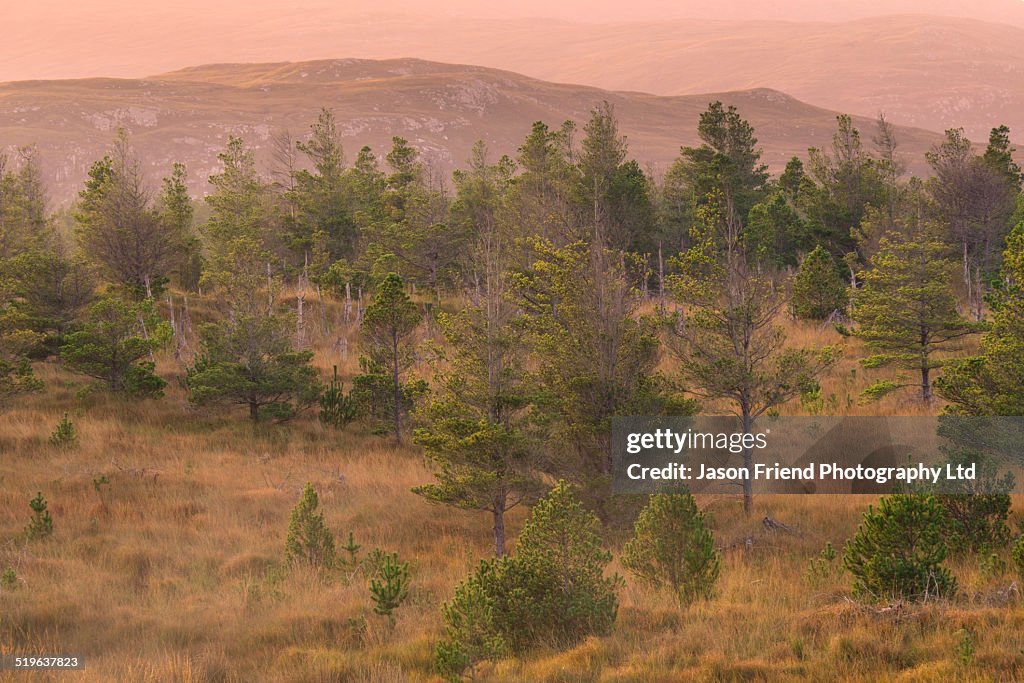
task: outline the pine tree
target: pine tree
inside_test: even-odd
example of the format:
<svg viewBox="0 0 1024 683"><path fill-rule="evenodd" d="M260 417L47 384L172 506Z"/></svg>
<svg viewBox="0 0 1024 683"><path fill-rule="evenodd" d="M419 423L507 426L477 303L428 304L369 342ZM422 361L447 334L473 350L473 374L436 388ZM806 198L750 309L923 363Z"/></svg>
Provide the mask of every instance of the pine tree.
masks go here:
<svg viewBox="0 0 1024 683"><path fill-rule="evenodd" d="M644 582L654 587L669 586L682 606L711 595L720 570L720 556L714 548L712 533L705 526L703 513L699 511L691 493L653 495L635 523L634 537L624 546L622 564Z"/></svg>
<svg viewBox="0 0 1024 683"><path fill-rule="evenodd" d="M793 313L799 318L811 320L824 320L837 311L844 312L848 304L849 295L845 284L837 272L834 261L825 249L818 245L804 259L794 280L790 303Z"/></svg>
<svg viewBox="0 0 1024 683"><path fill-rule="evenodd" d="M409 596L410 573L409 562L399 562L397 552L384 556L377 577L371 578L370 585L371 598L374 603L374 612L388 617L390 624L394 623L393 612L401 606Z"/></svg>
<svg viewBox="0 0 1024 683"><path fill-rule="evenodd" d="M242 315L203 325L200 329L200 354L192 367L188 368L186 380L190 401L197 405L224 403L246 406L254 423L267 413L278 419L290 419L300 410L316 402L320 394L320 385L316 371L310 364L314 352L294 350L294 324L289 315L254 315Z"/></svg>
<svg viewBox="0 0 1024 683"><path fill-rule="evenodd" d="M72 370L103 381L111 391L142 398L161 396L166 382L155 374L155 362L147 359L168 340L170 333L168 324L162 321L151 300L134 303L111 296L104 296L89 307L81 329L66 336L60 351L62 363Z"/></svg>
<svg viewBox="0 0 1024 683"><path fill-rule="evenodd" d="M68 449L77 447L78 443L77 433L75 428L67 413L64 413L63 417L49 438L51 445L59 448Z"/></svg>
<svg viewBox="0 0 1024 683"><path fill-rule="evenodd" d="M1013 416L1024 415L1024 223L1017 226L1007 241L999 285L990 296L991 327L981 338L980 355L950 363L936 382L937 393L952 404L949 409L955 414L972 416L994 415Z"/></svg>
<svg viewBox="0 0 1024 683"><path fill-rule="evenodd" d="M346 169L341 139L333 112L323 108L310 129L309 139L296 143L297 149L312 163L312 170L299 170L294 177L295 188L288 193L297 208L295 219L290 226L290 248L300 256L313 250L319 235L325 240L328 258L332 261L343 258L351 259L354 255L358 237L358 231L351 207L350 179Z"/></svg>
<svg viewBox="0 0 1024 683"><path fill-rule="evenodd" d="M47 503L41 492L37 492L37 496L29 501L29 506L32 511L32 516L23 533L27 540L40 540L53 534L53 523L52 518L47 508Z"/></svg>
<svg viewBox="0 0 1024 683"><path fill-rule="evenodd" d="M188 237L184 225L173 216L165 213L153 202L151 194L145 184L140 162L130 147L126 134L121 130L111 154L96 162L90 170L85 189L81 192L75 215L78 226L78 235L85 253L102 268L112 280L128 288L137 295L153 298L167 282L169 273L179 264ZM175 183L173 177L166 182Z"/></svg>
<svg viewBox="0 0 1024 683"><path fill-rule="evenodd" d="M957 590L957 581L942 564L948 554L944 539L944 516L942 508L932 495L901 494L883 497L877 509L870 505L858 530L847 544L844 555L844 564L854 577L854 589L857 594L875 600L903 599L912 600L952 596Z"/></svg>
<svg viewBox="0 0 1024 683"><path fill-rule="evenodd" d="M932 400L932 371L943 366L944 360L935 357L937 353L957 349L963 338L981 330L980 326L967 321L958 312L956 299L951 289L951 280L954 264L948 257L948 247L924 229L908 235L892 233L880 240L880 250L871 259L871 269L858 275L864 284L853 299L852 316L859 326L853 334L864 340L866 346L877 353L861 361L865 367L874 368L892 365L918 373L921 400ZM898 381L882 380L865 390L865 398L878 398L894 390L913 385Z"/></svg>
<svg viewBox="0 0 1024 683"><path fill-rule="evenodd" d="M670 289L678 302L688 307L688 315L674 327L674 350L681 363L681 373L689 391L698 397L728 401L741 423L742 433L751 433L755 421L763 414L797 396L838 360L838 350L834 348L806 349L789 347L778 319L786 303L780 283L754 271L717 216L719 201L711 201L698 212L701 221L691 232L692 246L673 261L679 273L670 282ZM753 501L752 482L748 476L743 482L745 513L751 514ZM753 449L747 448L742 456L748 472L753 470Z"/></svg>
<svg viewBox="0 0 1024 683"><path fill-rule="evenodd" d="M315 567L331 568L335 562L335 549L334 538L323 522L323 512L317 512L319 502L317 494L311 483L306 483L301 498L291 512L285 547L285 558L290 563L300 563Z"/></svg>
<svg viewBox="0 0 1024 683"><path fill-rule="evenodd" d="M612 555L602 548L598 517L586 510L566 482L560 481L533 509L518 541L515 555L482 562L474 573L456 589L453 599L443 607L447 639L439 645L436 654L438 664L453 675L483 659L494 658L503 653L519 654L540 646L570 647L589 635L607 635L612 631L618 608L617 590L621 583L620 576L603 576Z"/></svg>
<svg viewBox="0 0 1024 683"><path fill-rule="evenodd" d="M527 340L537 365L534 375L538 405L535 412L538 422L547 429L551 445L558 450L549 467L552 475L567 478L582 487L589 505L605 523L613 520L616 501L611 498L610 420L617 415L690 415L695 408L657 368L661 356L656 320L637 314L642 299L627 277L623 254L592 244L577 241L559 249L543 239L532 241L536 259L527 271L515 275L514 288L515 300L522 310Z"/></svg>
<svg viewBox="0 0 1024 683"><path fill-rule="evenodd" d="M419 311L404 290L403 280L397 274L391 273L378 286L372 302L365 310L360 330L365 355L360 359L362 374L353 379L356 393L364 405L370 404L375 414L390 418L392 431L397 442L401 442L403 423L402 417L411 399L419 389L417 385L407 385L404 381L406 373L412 365L413 335L422 320Z"/></svg>

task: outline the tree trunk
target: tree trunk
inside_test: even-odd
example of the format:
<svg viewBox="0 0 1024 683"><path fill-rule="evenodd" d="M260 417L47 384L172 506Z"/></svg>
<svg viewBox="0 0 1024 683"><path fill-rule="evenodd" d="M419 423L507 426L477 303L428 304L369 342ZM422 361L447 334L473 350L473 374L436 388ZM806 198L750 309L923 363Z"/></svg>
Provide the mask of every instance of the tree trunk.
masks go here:
<svg viewBox="0 0 1024 683"><path fill-rule="evenodd" d="M745 472L743 483L743 504L745 516L750 517L752 513L753 499L752 482L751 473L753 469L753 449L745 446L743 455ZM752 419L748 408L744 406L742 418L744 436L751 433L752 429Z"/></svg>
<svg viewBox="0 0 1024 683"><path fill-rule="evenodd" d="M506 555L506 544L504 514L503 503L497 503L492 511L495 548L495 556L501 557Z"/></svg>
<svg viewBox="0 0 1024 683"><path fill-rule="evenodd" d="M254 401L249 401L249 409L250 419L255 422L259 420L259 404Z"/></svg>
<svg viewBox="0 0 1024 683"><path fill-rule="evenodd" d="M921 369L921 378L922 400L929 403L932 399L932 390L930 382L930 368L924 365Z"/></svg>
<svg viewBox="0 0 1024 683"><path fill-rule="evenodd" d="M398 340L397 334L393 334L393 360L392 375L394 394L394 430L397 443L401 444L401 387L399 383L399 363Z"/></svg>

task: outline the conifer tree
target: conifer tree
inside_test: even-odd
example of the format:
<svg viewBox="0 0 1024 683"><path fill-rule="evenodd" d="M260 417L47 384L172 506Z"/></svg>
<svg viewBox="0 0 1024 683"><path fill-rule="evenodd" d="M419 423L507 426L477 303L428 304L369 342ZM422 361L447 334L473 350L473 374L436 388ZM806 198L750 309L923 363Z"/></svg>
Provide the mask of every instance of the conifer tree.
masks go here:
<svg viewBox="0 0 1024 683"><path fill-rule="evenodd" d="M867 347L877 353L861 361L864 366L873 368L891 365L916 372L919 377L920 398L926 402L932 400L932 372L943 366L944 360L936 357L937 353L956 349L964 337L980 331L980 325L968 322L960 314L950 284L955 263L948 257L949 248L925 228L910 234L891 233L880 240L880 249L870 260L871 269L858 275L864 284L853 300L852 317L859 325L854 334L864 340ZM865 397L871 399L880 397L894 390L915 385L900 381L883 380L866 389Z"/></svg>
<svg viewBox="0 0 1024 683"><path fill-rule="evenodd" d="M588 504L605 523L611 521L615 512L610 494L611 470L610 423L615 415L691 414L695 407L657 368L661 352L656 320L639 315L640 295L627 279L623 254L594 244L575 242L560 248L544 240L532 241L536 258L529 269L515 276L514 291L528 333L526 339L537 362L533 376L538 400L537 420L550 436L550 444L556 450L547 467L554 476L567 478L582 487Z"/></svg>
<svg viewBox="0 0 1024 683"><path fill-rule="evenodd" d="M394 624L394 617L393 612L405 602L409 595L410 570L408 561L400 562L397 553L385 554L377 576L370 579L370 591L375 613L388 617L389 623Z"/></svg>
<svg viewBox="0 0 1024 683"><path fill-rule="evenodd" d="M818 245L804 258L794 279L790 304L793 312L798 318L810 320L824 320L837 311L841 313L846 310L849 297L846 285L837 272L834 261L825 249Z"/></svg>
<svg viewBox="0 0 1024 683"><path fill-rule="evenodd" d="M53 534L53 523L51 515L48 509L48 505L41 492L37 492L37 496L30 500L29 506L32 511L32 515L28 524L23 531L24 537L28 540L40 540Z"/></svg>
<svg viewBox="0 0 1024 683"><path fill-rule="evenodd" d="M147 359L169 339L170 331L168 324L162 320L151 300L134 303L108 295L99 299L88 308L82 328L66 336L60 351L61 360L69 369L103 381L109 390L138 397L160 397L166 382L154 373L155 363Z"/></svg>
<svg viewBox="0 0 1024 683"><path fill-rule="evenodd" d="M317 494L311 483L306 483L302 496L290 514L285 550L286 561L290 563L300 563L316 567L331 568L335 561L335 545L333 536L324 523L322 512L318 512L319 502Z"/></svg>
<svg viewBox="0 0 1024 683"><path fill-rule="evenodd" d="M299 351L294 348L293 320L287 315L237 315L236 317L205 324L200 329L200 354L192 367L188 368L186 380L190 401L197 405L224 403L246 406L253 422L268 414L277 419L290 419L300 410L314 403L319 398L320 386L315 369L310 365L313 351Z"/></svg>
<svg viewBox="0 0 1024 683"><path fill-rule="evenodd" d="M587 511L566 482L560 481L533 509L517 544L515 555L482 562L471 576L457 587L453 599L443 607L447 639L438 645L435 658L442 672L454 677L482 660L495 658L504 654L520 654L539 646L570 647L589 635L606 635L611 632L617 615L620 577L603 575L612 555L603 548L599 534L600 522L593 513Z"/></svg>
<svg viewBox="0 0 1024 683"><path fill-rule="evenodd" d="M944 539L944 516L942 508L934 497L929 495L900 494L882 498L877 509L870 505L858 530L847 544L844 555L844 564L854 577L854 589L857 594L878 601L896 598L911 600L952 596L957 590L957 581L942 564L948 554Z"/></svg>
<svg viewBox="0 0 1024 683"><path fill-rule="evenodd" d="M175 215L163 212L153 199L144 179L140 161L131 148L126 134L121 131L113 146L111 154L96 162L90 170L85 189L80 194L75 216L78 226L78 235L84 251L112 280L136 293L151 298L167 283L169 273L179 264L188 236L184 225ZM181 179L172 177L167 182L172 185Z"/></svg>
<svg viewBox="0 0 1024 683"><path fill-rule="evenodd" d="M419 326L422 318L418 309L405 292L402 278L392 272L378 285L373 301L365 310L360 330L365 355L360 358L361 374L354 378L354 387L364 405L369 405L373 413L390 419L392 432L397 442L401 442L404 414L411 399L421 388L419 384L405 384L405 376L413 362L413 334Z"/></svg>
<svg viewBox="0 0 1024 683"><path fill-rule="evenodd" d="M675 494L657 494L652 496L636 521L633 538L624 546L622 564L646 584L656 587L669 586L682 606L711 595L720 570L720 556L714 548L712 533L705 526L703 513L698 509L692 495L688 493Z"/></svg>
<svg viewBox="0 0 1024 683"><path fill-rule="evenodd" d="M756 420L766 412L792 399L809 386L838 359L838 350L832 347L817 349L794 348L787 345L785 332L777 322L786 302L783 286L776 281L753 270L717 214L719 202L711 199L698 213L701 221L691 232L692 246L673 261L679 273L669 282L674 298L689 308L688 315L673 328L674 350L681 363L681 373L689 391L697 396L714 400L726 400L739 419L744 433L750 433ZM751 514L753 501L752 482L748 476L743 482L745 513ZM753 450L748 448L743 453L744 465L748 472L753 470Z"/></svg>
<svg viewBox="0 0 1024 683"><path fill-rule="evenodd" d="M312 170L298 170L294 178L295 188L288 192L298 211L290 226L291 238L290 248L300 255L310 252L321 237L325 240L328 258L332 261L342 258L352 259L358 238L357 228L351 209L351 195L341 140L334 114L330 109L323 109L312 126L307 140L296 143L296 148L312 163Z"/></svg>
<svg viewBox="0 0 1024 683"><path fill-rule="evenodd" d="M951 413L971 416L994 415L1015 416L1024 415L1024 223L1017 226L1007 241L999 285L989 298L991 313L991 328L982 336L979 355L949 364L936 382L936 389L941 396L951 403Z"/></svg>

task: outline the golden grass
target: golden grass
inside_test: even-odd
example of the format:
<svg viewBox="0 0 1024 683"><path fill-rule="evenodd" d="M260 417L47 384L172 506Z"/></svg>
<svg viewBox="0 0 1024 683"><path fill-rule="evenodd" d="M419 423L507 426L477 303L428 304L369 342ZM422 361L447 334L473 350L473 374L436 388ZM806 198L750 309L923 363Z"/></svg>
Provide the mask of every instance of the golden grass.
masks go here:
<svg viewBox="0 0 1024 683"><path fill-rule="evenodd" d="M78 395L86 382L46 364L39 369L49 388L0 415L0 568L15 567L20 587L0 592L0 652L82 654L87 659L87 671L56 675L0 672L0 681L433 681L432 650L442 632L440 606L470 569L490 552L488 516L433 506L409 491L430 478L417 450L353 428L340 433L324 430L310 413L288 424L251 426L241 412L192 409L173 376L164 400L138 403L98 394ZM683 610L667 596L640 587L627 575L614 635L589 639L568 652L546 651L480 668L479 681L646 682L665 681L878 681L1012 680L1024 677L1024 611L1012 576L984 576L974 559L953 564L963 590L955 601L881 611L852 602L848 577L807 578L807 563L829 541L840 548L871 498L850 496L776 496L756 498L754 517L745 519L738 496L701 498L725 558L716 598ZM372 613L365 575L341 569L325 576L305 571L285 571L281 563L289 512L307 480L317 487L327 523L341 543L351 529L365 552L376 546L414 561L413 591L393 625ZM29 519L28 499L42 490L54 515L53 538L25 545L10 543ZM851 353L823 384L826 392L858 392L870 379L851 372L857 357ZM80 448L64 452L49 445L46 438L66 411L79 431ZM791 328L796 343L821 344L833 333L809 326ZM797 534L769 533L758 521L765 513L796 528ZM968 663L958 661L955 649L967 632L976 650ZM337 354L321 345L316 361L324 369L339 361ZM905 407L890 403L850 411L903 412ZM525 511L516 511L509 523L513 538L521 527ZM181 372L173 360L159 360L165 377ZM346 380L356 369L354 351L340 369ZM111 482L97 491L92 481L102 475ZM616 558L611 569L626 575Z"/></svg>

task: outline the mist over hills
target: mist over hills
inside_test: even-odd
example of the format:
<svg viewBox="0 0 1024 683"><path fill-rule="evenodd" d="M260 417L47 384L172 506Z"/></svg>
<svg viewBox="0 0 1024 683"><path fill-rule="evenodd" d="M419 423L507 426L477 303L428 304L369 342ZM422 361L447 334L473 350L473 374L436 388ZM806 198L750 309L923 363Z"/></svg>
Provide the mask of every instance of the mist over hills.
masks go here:
<svg viewBox="0 0 1024 683"><path fill-rule="evenodd" d="M505 71L408 59L379 61L347 59L297 63L213 65L190 68L145 79L96 79L0 83L0 142L9 147L35 143L55 203L67 203L80 188L90 164L102 155L120 126L129 132L155 183L176 160L188 164L193 191L204 193L208 175L220 170L216 156L231 135L241 135L267 163L275 133L284 129L300 139L323 106L335 111L349 158L366 144L383 156L395 134L408 138L435 170L445 176L467 160L472 143L482 138L495 156L514 153L537 119L556 126L568 118L585 123L591 109L605 99L614 105L632 155L653 172L660 173L678 156L680 145L698 144L696 127L699 115L713 99L734 105L754 124L766 161L777 171L792 154L804 156L808 147L829 145L837 113L807 104L780 92L767 89L668 97L545 82ZM924 151L941 138L936 132L899 127L900 150L913 170L922 171ZM870 118L856 118L868 141L875 122Z"/></svg>

